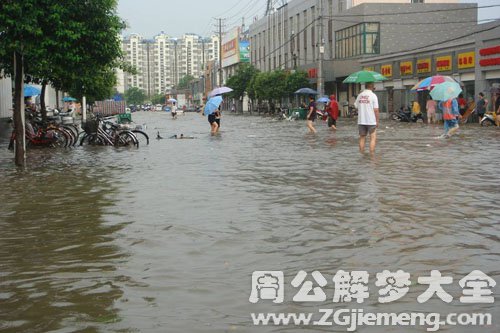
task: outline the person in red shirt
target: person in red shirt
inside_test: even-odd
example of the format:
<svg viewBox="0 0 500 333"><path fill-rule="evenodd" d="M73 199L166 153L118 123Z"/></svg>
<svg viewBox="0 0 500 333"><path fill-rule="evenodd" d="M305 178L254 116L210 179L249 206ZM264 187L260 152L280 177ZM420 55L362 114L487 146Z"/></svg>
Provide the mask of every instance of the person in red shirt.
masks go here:
<svg viewBox="0 0 500 333"><path fill-rule="evenodd" d="M336 130L336 122L338 118L339 114L339 106L337 100L336 102L336 97L333 93L331 96L330 94L330 101L327 106L327 111L329 116L328 119L328 127L333 130Z"/></svg>
<svg viewBox="0 0 500 333"><path fill-rule="evenodd" d="M463 116L467 108L467 102L465 98L464 99L463 94L460 94L457 100L459 108L459 114Z"/></svg>

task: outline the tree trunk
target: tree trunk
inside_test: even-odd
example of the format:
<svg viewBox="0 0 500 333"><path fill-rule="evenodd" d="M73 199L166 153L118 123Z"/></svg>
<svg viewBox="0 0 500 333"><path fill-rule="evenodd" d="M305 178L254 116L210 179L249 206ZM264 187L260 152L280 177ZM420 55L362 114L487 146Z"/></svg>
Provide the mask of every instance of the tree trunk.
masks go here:
<svg viewBox="0 0 500 333"><path fill-rule="evenodd" d="M59 111L59 91L60 90L56 89L56 107Z"/></svg>
<svg viewBox="0 0 500 333"><path fill-rule="evenodd" d="M42 121L42 122L46 122L47 120L47 113L45 101L45 94L47 83L44 79L42 82L41 96L40 94L41 113Z"/></svg>
<svg viewBox="0 0 500 333"><path fill-rule="evenodd" d="M25 137L25 125L24 102L23 62L23 58L22 54L18 52L14 52L15 80L14 105L14 118L15 134L16 138L15 143L15 165L25 168L25 156L26 158L25 150L26 146Z"/></svg>

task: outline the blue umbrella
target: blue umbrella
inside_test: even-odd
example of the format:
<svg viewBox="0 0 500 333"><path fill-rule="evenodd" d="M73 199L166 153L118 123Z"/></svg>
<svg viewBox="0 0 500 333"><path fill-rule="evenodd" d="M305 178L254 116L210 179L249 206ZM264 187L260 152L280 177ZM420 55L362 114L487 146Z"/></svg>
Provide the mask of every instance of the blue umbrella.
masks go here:
<svg viewBox="0 0 500 333"><path fill-rule="evenodd" d="M34 86L30 85L24 85L24 96L27 97L36 96L41 94L41 90L38 88Z"/></svg>
<svg viewBox="0 0 500 333"><path fill-rule="evenodd" d="M204 109L204 115L209 115L213 113L217 110L219 106L222 102L223 98L220 96L215 96L211 98L207 101L207 102Z"/></svg>
<svg viewBox="0 0 500 333"><path fill-rule="evenodd" d="M72 97L65 97L64 96L63 101L66 102L76 101L76 99Z"/></svg>
<svg viewBox="0 0 500 333"><path fill-rule="evenodd" d="M317 95L318 93L318 92L310 88L301 88L296 91L295 90L295 94L306 94Z"/></svg>
<svg viewBox="0 0 500 333"><path fill-rule="evenodd" d="M446 101L446 100L458 97L458 96L462 91L461 87L460 86L457 82L446 82L435 85L434 87L431 91L430 94L434 100L442 101Z"/></svg>
<svg viewBox="0 0 500 333"><path fill-rule="evenodd" d="M330 102L330 101L329 97L325 96L321 97L316 101L322 103L326 103Z"/></svg>

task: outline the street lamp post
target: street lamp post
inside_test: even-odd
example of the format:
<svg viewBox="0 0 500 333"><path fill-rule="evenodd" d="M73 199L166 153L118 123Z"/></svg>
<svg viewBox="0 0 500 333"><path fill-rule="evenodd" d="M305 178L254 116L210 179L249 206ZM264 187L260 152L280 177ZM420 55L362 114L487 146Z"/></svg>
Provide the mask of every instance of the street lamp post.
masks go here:
<svg viewBox="0 0 500 333"><path fill-rule="evenodd" d="M317 88L320 96L323 96L325 92L324 85L323 67L324 51L324 43L325 45L324 39L323 18L322 13L323 15L323 0L319 0L318 12L319 10L319 33L320 31L319 52L318 65Z"/></svg>

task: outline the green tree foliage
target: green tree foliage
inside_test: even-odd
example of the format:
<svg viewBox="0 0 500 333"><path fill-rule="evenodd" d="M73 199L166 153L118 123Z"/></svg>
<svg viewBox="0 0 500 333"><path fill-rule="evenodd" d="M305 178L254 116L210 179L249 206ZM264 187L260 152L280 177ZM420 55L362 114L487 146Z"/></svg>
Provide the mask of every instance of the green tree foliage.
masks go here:
<svg viewBox="0 0 500 333"><path fill-rule="evenodd" d="M119 33L126 26L116 13L117 0L67 0L63 2L48 0L2 0L0 4L0 69L9 74L19 73L15 77L16 102L14 116L23 114L21 99L23 74L27 73L43 82L52 84L55 88L69 92L75 97L79 98L83 95L92 94L91 99L108 95L116 79L113 74L113 69L122 63ZM24 131L24 125L16 122L15 127ZM16 140L16 157L19 148L24 151L24 147L19 147ZM14 67L13 58L17 59L17 72Z"/></svg>
<svg viewBox="0 0 500 333"><path fill-rule="evenodd" d="M301 88L308 87L310 87L310 83L306 72L302 71L296 71L293 73L291 73L287 75L285 83L286 86L285 90L286 89L288 95L292 95L295 91Z"/></svg>
<svg viewBox="0 0 500 333"><path fill-rule="evenodd" d="M183 77L179 80L178 86L177 84L177 89L185 89L189 88L190 83L195 79L192 75L187 75Z"/></svg>
<svg viewBox="0 0 500 333"><path fill-rule="evenodd" d="M138 105L143 104L147 97L144 91L136 87L133 87L125 91L125 99L127 102L127 104L131 104Z"/></svg>
<svg viewBox="0 0 500 333"><path fill-rule="evenodd" d="M151 99L152 104L165 104L165 95L163 94L155 94Z"/></svg>
<svg viewBox="0 0 500 333"><path fill-rule="evenodd" d="M251 88L250 83L254 77L259 71L252 65L248 63L243 63L239 65L239 66L235 74L227 80L226 85L234 90L227 96L238 99L244 96L245 92L250 96L250 92Z"/></svg>
<svg viewBox="0 0 500 333"><path fill-rule="evenodd" d="M249 84L250 89L249 90L253 92L254 96L251 96L261 100L278 101L283 97L292 95L298 89L304 87L309 87L310 85L306 72L297 72L291 73L280 70L276 70L271 72L260 72L256 74Z"/></svg>

